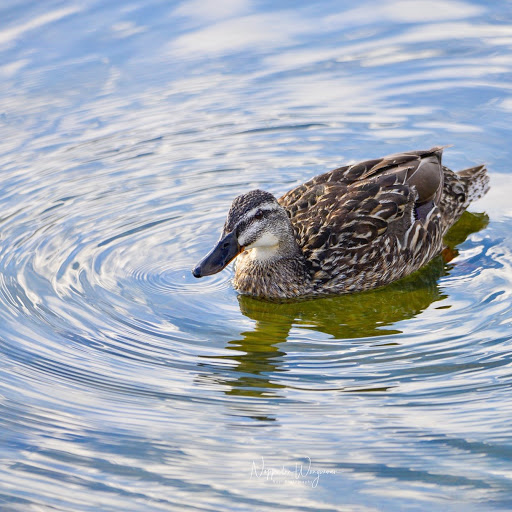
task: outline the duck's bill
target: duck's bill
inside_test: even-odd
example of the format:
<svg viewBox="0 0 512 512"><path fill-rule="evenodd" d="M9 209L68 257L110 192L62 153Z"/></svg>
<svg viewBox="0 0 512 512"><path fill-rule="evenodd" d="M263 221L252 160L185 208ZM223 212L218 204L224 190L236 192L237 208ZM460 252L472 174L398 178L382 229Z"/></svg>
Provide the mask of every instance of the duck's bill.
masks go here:
<svg viewBox="0 0 512 512"><path fill-rule="evenodd" d="M219 272L225 268L243 249L238 243L237 239L234 233L229 233L218 242L211 252L206 255L192 271L193 275L197 278L214 274Z"/></svg>

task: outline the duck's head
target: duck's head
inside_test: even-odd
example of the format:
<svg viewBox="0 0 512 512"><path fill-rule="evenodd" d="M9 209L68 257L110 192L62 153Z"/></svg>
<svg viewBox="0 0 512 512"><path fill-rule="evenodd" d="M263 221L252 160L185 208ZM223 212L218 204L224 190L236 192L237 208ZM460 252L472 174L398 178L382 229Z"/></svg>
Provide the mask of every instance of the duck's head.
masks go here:
<svg viewBox="0 0 512 512"><path fill-rule="evenodd" d="M237 255L246 250L251 250L251 255L254 259L262 261L271 259L281 252L284 242L288 241L293 234L293 229L286 212L273 195L261 190L254 190L235 198L229 211L221 237L217 244L199 263L192 271L193 275L197 278L218 273L227 266Z"/></svg>

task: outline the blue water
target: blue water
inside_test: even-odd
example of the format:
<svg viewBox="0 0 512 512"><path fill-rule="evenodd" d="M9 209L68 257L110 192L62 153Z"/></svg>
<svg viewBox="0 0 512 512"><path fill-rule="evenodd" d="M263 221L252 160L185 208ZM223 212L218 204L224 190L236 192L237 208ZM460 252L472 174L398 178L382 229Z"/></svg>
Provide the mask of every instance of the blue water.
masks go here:
<svg viewBox="0 0 512 512"><path fill-rule="evenodd" d="M5 511L391 511L512 510L512 230L511 225L512 3L475 1L285 2L222 0L213 5L193 0L182 2L3 1L0 11L0 510ZM454 145L445 151L444 163L455 170L485 162L491 174L491 192L473 205L450 235L454 258L446 263L439 259L408 280L372 293L277 305L237 296L230 283L232 270L196 281L189 271L217 239L232 197L257 186L279 195L316 174L349 162L443 144Z"/></svg>

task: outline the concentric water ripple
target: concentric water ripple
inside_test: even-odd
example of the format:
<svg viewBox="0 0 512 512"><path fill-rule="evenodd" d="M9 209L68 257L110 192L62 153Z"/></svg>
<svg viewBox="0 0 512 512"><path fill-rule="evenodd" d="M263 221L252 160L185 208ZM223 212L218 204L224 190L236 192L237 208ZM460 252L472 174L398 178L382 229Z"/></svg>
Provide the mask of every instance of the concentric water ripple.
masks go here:
<svg viewBox="0 0 512 512"><path fill-rule="evenodd" d="M509 49L512 34L511 9L477 2L383 2L357 6L324 3L273 7L242 2L220 3L212 13L193 1L174 5L138 2L118 9L85 1L82 5L0 7L0 74L4 87L0 93L0 353L0 509L8 511L329 510L507 510L511 509L512 319L510 131L512 60ZM471 208L446 238L450 250L414 276L381 290L356 295L278 303L237 296L230 283L232 269L197 281L189 271L217 240L230 202L239 193L259 186L278 195L318 173L349 161L438 144L455 144L445 152L445 163L456 170L486 161L491 173L491 192Z"/></svg>

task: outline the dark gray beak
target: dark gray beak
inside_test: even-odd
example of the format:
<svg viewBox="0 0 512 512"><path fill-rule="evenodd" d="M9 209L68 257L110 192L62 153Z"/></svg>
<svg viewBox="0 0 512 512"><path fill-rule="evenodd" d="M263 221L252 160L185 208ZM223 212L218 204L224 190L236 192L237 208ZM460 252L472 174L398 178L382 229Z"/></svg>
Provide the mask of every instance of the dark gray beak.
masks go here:
<svg viewBox="0 0 512 512"><path fill-rule="evenodd" d="M212 250L210 253L205 256L193 270L192 274L197 278L217 273L224 269L243 249L238 243L237 236L232 232L222 238Z"/></svg>

